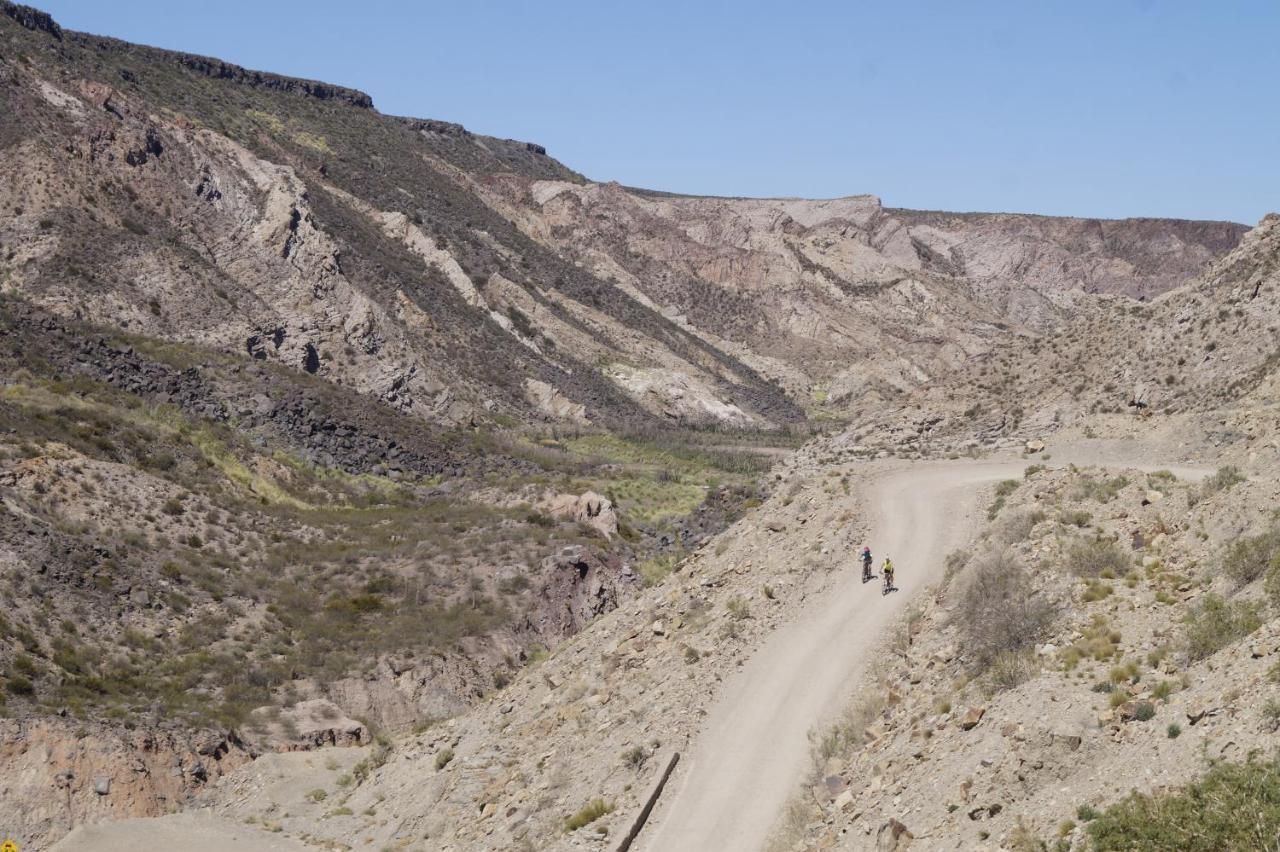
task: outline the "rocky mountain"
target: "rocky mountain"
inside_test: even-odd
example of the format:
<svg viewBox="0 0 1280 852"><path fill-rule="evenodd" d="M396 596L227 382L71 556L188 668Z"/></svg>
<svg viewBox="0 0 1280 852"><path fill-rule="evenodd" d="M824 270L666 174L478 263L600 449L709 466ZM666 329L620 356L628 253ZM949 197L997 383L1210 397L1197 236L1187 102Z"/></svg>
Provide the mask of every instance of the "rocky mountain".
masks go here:
<svg viewBox="0 0 1280 852"><path fill-rule="evenodd" d="M1213 572L1214 554L1264 527L1275 474L1280 226L1149 219L1117 221L893 209L871 195L822 200L684 197L588 180L535 144L481 136L449 122L381 115L367 93L63 29L44 12L0 0L0 585L7 602L0 626L0 829L35 847L102 848L119 819L126 848L145 848L153 828L236 839L242 847L465 849L601 848L628 830L675 755L699 743L720 691L775 634L839 591L853 541L876 530L875 487L913 465L987 455L1013 459L1035 438L1096 464L1156 457L1232 465L1249 479L1209 491L1128 471L1113 493L1079 495L1116 473L1035 470L991 512L985 540L1004 540L1012 516L1050 505L1010 548L1064 617L1039 639L1042 675L983 694L992 675L947 649L960 585L933 585L912 630L930 629L901 669L875 673L903 700L881 708L873 759L848 735L810 809L794 809L788 843L865 849L891 818L915 830L1011 845L1014 805L1033 829L1047 831L1062 809L1005 760L989 785L952 796L953 768L973 756L960 714L938 710L946 685L970 676L961 698L1027 730L1058 649L1079 644L1097 614L1124 634L1152 630L1151 607L1182 618L1207 595L1239 590ZM1061 565L1076 538L1118 539L1142 532L1133 569L1080 579ZM965 807L908 821L893 795ZM908 769L921 739L937 736L949 754ZM195 803L202 823L147 821ZM1104 766L1106 749L1090 742L1078 771ZM1098 607L1099 584L1137 577ZM884 779L859 800L839 794L871 777ZM1126 698L1173 706L1133 682ZM1106 658L1159 650L1143 639ZM1078 788L1099 807L1117 792ZM1167 779L1191 777L1180 751ZM1178 671L1215 681L1189 657Z"/></svg>
<svg viewBox="0 0 1280 852"><path fill-rule="evenodd" d="M503 418L774 427L796 421L817 399L837 401L863 392L892 393L927 382L993 345L1007 327L1052 325L1060 316L1055 297L1069 289L1151 295L1185 279L1236 244L1243 226L1151 220L1107 222L1022 216L951 216L884 209L870 196L824 201L678 198L588 182L532 145L476 136L453 124L380 115L366 94L63 30L46 16L6 2L2 23L6 169L0 177L2 288L68 316L93 317L125 330L281 361L438 423L498 422Z"/></svg>

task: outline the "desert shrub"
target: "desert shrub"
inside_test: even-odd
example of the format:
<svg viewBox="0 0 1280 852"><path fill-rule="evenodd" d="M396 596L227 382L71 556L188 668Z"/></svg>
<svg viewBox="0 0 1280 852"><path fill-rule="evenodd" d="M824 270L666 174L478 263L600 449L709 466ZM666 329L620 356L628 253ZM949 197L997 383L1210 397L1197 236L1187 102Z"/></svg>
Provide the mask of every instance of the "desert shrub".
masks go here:
<svg viewBox="0 0 1280 852"><path fill-rule="evenodd" d="M1059 519L1062 524L1079 528L1083 528L1088 526L1092 519L1092 514L1085 510L1064 510L1059 514Z"/></svg>
<svg viewBox="0 0 1280 852"><path fill-rule="evenodd" d="M736 620L746 619L750 617L750 611L747 602L739 596L735 596L727 602L727 609L731 617Z"/></svg>
<svg viewBox="0 0 1280 852"><path fill-rule="evenodd" d="M1108 570L1113 576L1125 573L1129 565L1129 557L1115 541L1103 538L1080 538L1071 542L1065 549L1065 566L1073 574L1084 577L1095 577Z"/></svg>
<svg viewBox="0 0 1280 852"><path fill-rule="evenodd" d="M1008 479L998 483L995 489L995 499L988 509L988 520L994 520L1005 505L1006 498L1016 490L1021 483L1017 480L1013 479Z"/></svg>
<svg viewBox="0 0 1280 852"><path fill-rule="evenodd" d="M643 746L637 745L624 751L622 755L623 764L634 770L640 769L648 759L648 752Z"/></svg>
<svg viewBox="0 0 1280 852"><path fill-rule="evenodd" d="M1224 573L1238 585L1244 585L1260 577L1273 565L1280 566L1280 527L1273 527L1259 535L1238 538L1231 544L1223 558L1222 567Z"/></svg>
<svg viewBox="0 0 1280 852"><path fill-rule="evenodd" d="M565 828L566 832L572 832L591 823L614 810L614 806L597 797L576 813L566 820Z"/></svg>
<svg viewBox="0 0 1280 852"><path fill-rule="evenodd" d="M839 719L819 734L811 733L815 763L823 766L829 758L838 756L847 757L864 745L866 729L884 710L888 703L885 691L875 688L864 693L860 699L848 707Z"/></svg>
<svg viewBox="0 0 1280 852"><path fill-rule="evenodd" d="M1231 849L1274 849L1280 830L1280 760L1252 761L1241 764L1222 763L1212 767L1204 777L1178 790L1156 796L1135 793L1097 815L1087 828L1094 849L1104 852L1111 850L1184 850L1188 852L1214 852Z"/></svg>
<svg viewBox="0 0 1280 852"><path fill-rule="evenodd" d="M1167 738L1171 739L1175 739L1181 734L1182 730L1181 726L1177 722L1171 723L1167 726L1166 731Z"/></svg>
<svg viewBox="0 0 1280 852"><path fill-rule="evenodd" d="M1264 728L1269 732L1273 733L1280 730L1280 700L1273 698L1269 698L1264 704L1261 710Z"/></svg>
<svg viewBox="0 0 1280 852"><path fill-rule="evenodd" d="M1138 704L1134 712L1134 718L1138 721L1148 721L1154 717L1156 712L1154 705L1145 701Z"/></svg>
<svg viewBox="0 0 1280 852"><path fill-rule="evenodd" d="M1106 503L1115 498L1119 491L1129 483L1128 479L1122 476L1100 479L1084 475L1075 484L1071 493L1072 498L1080 500L1087 499L1102 503Z"/></svg>
<svg viewBox="0 0 1280 852"><path fill-rule="evenodd" d="M1114 591L1114 587L1109 584L1096 579L1088 579L1085 589L1081 597L1082 602L1089 603L1100 601L1111 595Z"/></svg>
<svg viewBox="0 0 1280 852"><path fill-rule="evenodd" d="M996 692L1012 689L1034 678L1039 670L1039 664L1034 654L1028 648L1020 651L1009 651L998 654L991 662L986 673L992 690Z"/></svg>
<svg viewBox="0 0 1280 852"><path fill-rule="evenodd" d="M1229 489L1235 485L1243 482L1247 479L1236 466L1228 465L1219 468L1215 473L1204 480L1202 485L1205 495Z"/></svg>
<svg viewBox="0 0 1280 852"><path fill-rule="evenodd" d="M996 531L996 540L1008 545L1016 544L1028 540L1035 526L1046 518L1045 512L1038 510L1033 511L1022 511L1006 516Z"/></svg>
<svg viewBox="0 0 1280 852"><path fill-rule="evenodd" d="M1026 572L1010 553L1001 551L984 553L971 560L967 582L963 585L952 617L964 637L963 646L969 650L979 668L986 669L1003 653L1014 652L1030 647L1045 635L1055 615L1053 606L1035 591Z"/></svg>
<svg viewBox="0 0 1280 852"><path fill-rule="evenodd" d="M1211 593L1204 596L1185 616L1184 627L1187 653L1192 660L1202 660L1220 649L1247 636L1261 625L1260 606L1257 602L1228 600L1216 594Z"/></svg>
<svg viewBox="0 0 1280 852"><path fill-rule="evenodd" d="M440 770L447 766L454 758L454 751L450 748L446 748L437 753L434 763L436 771Z"/></svg>

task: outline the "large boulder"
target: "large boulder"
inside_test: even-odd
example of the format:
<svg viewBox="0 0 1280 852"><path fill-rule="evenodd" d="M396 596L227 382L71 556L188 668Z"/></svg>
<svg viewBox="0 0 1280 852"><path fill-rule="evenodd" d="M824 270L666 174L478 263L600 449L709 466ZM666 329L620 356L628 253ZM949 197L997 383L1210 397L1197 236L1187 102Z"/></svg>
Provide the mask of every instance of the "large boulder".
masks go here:
<svg viewBox="0 0 1280 852"><path fill-rule="evenodd" d="M612 503L609 499L593 491L588 491L580 495L562 494L554 496L544 503L545 511L554 518L565 520L575 520L588 526L599 532L607 539L611 539L618 531L618 519Z"/></svg>

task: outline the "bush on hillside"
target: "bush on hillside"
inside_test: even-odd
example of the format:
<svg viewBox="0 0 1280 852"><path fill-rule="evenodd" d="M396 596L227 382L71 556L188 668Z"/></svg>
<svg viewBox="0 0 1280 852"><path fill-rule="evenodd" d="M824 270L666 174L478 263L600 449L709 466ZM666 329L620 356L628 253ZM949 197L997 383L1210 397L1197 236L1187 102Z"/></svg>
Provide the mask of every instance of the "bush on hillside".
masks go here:
<svg viewBox="0 0 1280 852"><path fill-rule="evenodd" d="M1235 485L1246 481L1246 477L1241 472L1238 467L1228 465L1219 468L1214 474L1206 478L1203 483L1203 489L1206 494L1227 490Z"/></svg>
<svg viewBox="0 0 1280 852"><path fill-rule="evenodd" d="M1252 633L1261 625L1260 603L1252 601L1234 601L1225 599L1219 595L1211 593L1206 595L1187 614L1184 624L1187 652L1192 660L1201 660Z"/></svg>
<svg viewBox="0 0 1280 852"><path fill-rule="evenodd" d="M1112 850L1183 850L1187 852L1214 852L1231 849L1275 849L1280 832L1280 758L1263 762L1252 760L1243 764L1217 764L1202 778L1177 791L1158 796L1150 796L1136 793L1108 808L1089 824L1087 830L1095 849L1104 852Z"/></svg>
<svg viewBox="0 0 1280 852"><path fill-rule="evenodd" d="M1264 574L1272 566L1280 563L1280 527L1274 527L1259 535L1239 538L1232 543L1223 559L1222 567L1225 574L1240 586L1246 585Z"/></svg>
<svg viewBox="0 0 1280 852"><path fill-rule="evenodd" d="M1009 552L986 552L972 559L952 617L963 635L963 645L972 655L978 666L985 670L1001 655L1031 647L1045 635L1055 616L1055 608L1035 590L1027 573Z"/></svg>
<svg viewBox="0 0 1280 852"><path fill-rule="evenodd" d="M1128 554L1113 540L1101 538L1080 538L1070 543L1065 550L1065 563L1068 570L1075 575L1085 577L1095 577L1109 571L1112 576L1119 576L1127 572L1130 563Z"/></svg>

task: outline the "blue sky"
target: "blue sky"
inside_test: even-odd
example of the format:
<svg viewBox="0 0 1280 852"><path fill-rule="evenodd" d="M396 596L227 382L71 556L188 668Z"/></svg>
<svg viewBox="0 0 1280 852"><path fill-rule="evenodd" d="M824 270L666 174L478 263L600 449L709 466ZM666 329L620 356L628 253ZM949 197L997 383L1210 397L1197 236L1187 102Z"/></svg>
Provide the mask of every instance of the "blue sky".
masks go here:
<svg viewBox="0 0 1280 852"><path fill-rule="evenodd" d="M309 2L126 0L30 0L70 28L216 56L247 66L349 85L369 92L382 112L455 120L478 132L539 142L554 156L591 178L672 191L728 195L825 197L873 192L891 206L954 210L996 210L1113 217L1148 215L1253 221L1280 207L1280 91L1273 63L1280 36L1280 4L1272 0L1215 3L1144 0L1045 2L665 2L452 0L447 3L313 0Z"/></svg>

